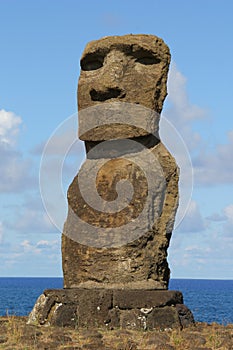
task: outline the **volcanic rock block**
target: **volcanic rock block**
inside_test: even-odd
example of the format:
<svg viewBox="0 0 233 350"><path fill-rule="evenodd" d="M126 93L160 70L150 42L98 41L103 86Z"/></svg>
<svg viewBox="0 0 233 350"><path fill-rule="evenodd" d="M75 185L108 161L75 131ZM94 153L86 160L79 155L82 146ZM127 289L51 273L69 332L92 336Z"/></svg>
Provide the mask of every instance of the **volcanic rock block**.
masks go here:
<svg viewBox="0 0 233 350"><path fill-rule="evenodd" d="M193 317L189 310L184 307L180 310L180 305L183 301L182 293L175 291L141 290L125 291L126 290L86 289L71 288L73 289L53 290L46 290L42 296L38 299L35 305L34 310L29 317L29 323L36 323L42 325L47 325L79 328L91 328L95 327L107 329L111 329L122 328L138 330L148 330L170 328L179 328L186 327L194 322Z"/></svg>

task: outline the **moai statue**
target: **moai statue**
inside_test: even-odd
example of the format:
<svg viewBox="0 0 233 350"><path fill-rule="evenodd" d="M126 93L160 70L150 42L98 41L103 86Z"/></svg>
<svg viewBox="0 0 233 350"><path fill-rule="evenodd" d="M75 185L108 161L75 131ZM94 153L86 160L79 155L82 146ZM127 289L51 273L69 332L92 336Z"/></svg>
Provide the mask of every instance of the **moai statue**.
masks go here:
<svg viewBox="0 0 233 350"><path fill-rule="evenodd" d="M81 168L68 189L68 213L62 236L62 259L64 278L64 290L46 290L38 300L29 318L29 323L37 321L41 324L72 325L82 327L93 326L113 328L118 327L136 329L147 329L185 326L194 322L192 314L183 304L182 292L167 290L170 272L167 261L167 251L173 228L178 202L178 190L179 170L174 159L159 139L159 120L164 100L167 94L166 82L170 60L169 50L163 40L153 35L127 35L107 37L88 43L81 58L81 72L78 86L79 138L85 142L87 157Z"/></svg>
<svg viewBox="0 0 233 350"><path fill-rule="evenodd" d="M116 288L145 288L168 289L169 270L166 258L178 202L178 169L174 159L159 140L159 118L167 91L166 86L170 57L169 49L161 39L151 35L126 35L121 37L108 37L88 43L81 58L81 73L78 86L79 130L79 138L85 142L89 164L82 174L86 187L91 191L85 197L81 192L79 175L76 176L68 191L69 212L62 239L62 256L65 288L79 287ZM100 198L110 202L116 200L117 182L123 179L130 181L133 187L133 199L122 211L118 210L114 213L106 212L103 204L96 210L88 202L97 187ZM140 219L141 227L135 221L143 209L145 214ZM105 155L112 160L102 165ZM111 237L111 228L115 229L115 235ZM107 230L103 240L102 230ZM147 176L146 171L151 169L151 174ZM90 225L84 227L82 220ZM117 157L114 158L114 150L117 150ZM144 208L146 201L149 208ZM95 242L90 239L96 236ZM88 240L88 230L91 236ZM130 161L127 154L131 155Z"/></svg>

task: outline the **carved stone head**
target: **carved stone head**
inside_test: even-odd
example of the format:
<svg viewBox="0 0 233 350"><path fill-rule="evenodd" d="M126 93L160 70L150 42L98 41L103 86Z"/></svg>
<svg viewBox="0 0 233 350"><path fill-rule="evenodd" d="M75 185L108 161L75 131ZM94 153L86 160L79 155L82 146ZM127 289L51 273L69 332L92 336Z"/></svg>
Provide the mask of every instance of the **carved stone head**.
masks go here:
<svg viewBox="0 0 233 350"><path fill-rule="evenodd" d="M83 53L81 60L81 72L78 87L78 109L80 111L89 107L105 103L122 102L141 105L158 113L157 119L157 126L159 122L159 117L167 91L166 87L167 77L170 60L170 54L169 49L162 39L152 35L125 35L107 37L88 43ZM133 137L144 136L149 133L145 131L138 132L137 128L131 128L125 133L125 126L119 129L119 125L115 129L111 124L111 131L104 128L100 128L94 132L84 133L82 129L82 119L86 117L80 113L80 125L79 135L82 140L87 141L99 141L113 138L113 135L120 137L122 132L124 137ZM85 125L88 123L85 119Z"/></svg>

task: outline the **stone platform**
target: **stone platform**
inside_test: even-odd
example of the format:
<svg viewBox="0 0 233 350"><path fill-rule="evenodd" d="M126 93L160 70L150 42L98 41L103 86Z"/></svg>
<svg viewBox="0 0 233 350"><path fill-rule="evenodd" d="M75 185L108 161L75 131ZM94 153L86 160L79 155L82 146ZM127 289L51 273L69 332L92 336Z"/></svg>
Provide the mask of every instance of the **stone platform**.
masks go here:
<svg viewBox="0 0 233 350"><path fill-rule="evenodd" d="M178 291L162 290L131 290L109 289L82 289L76 288L72 289L45 290L43 294L39 297L29 317L28 324L34 324L60 326L70 326L76 328L87 328L94 327L108 329L122 328L125 329L146 330L172 328L182 328L194 323L194 319L192 313L183 303L183 298L182 293Z"/></svg>

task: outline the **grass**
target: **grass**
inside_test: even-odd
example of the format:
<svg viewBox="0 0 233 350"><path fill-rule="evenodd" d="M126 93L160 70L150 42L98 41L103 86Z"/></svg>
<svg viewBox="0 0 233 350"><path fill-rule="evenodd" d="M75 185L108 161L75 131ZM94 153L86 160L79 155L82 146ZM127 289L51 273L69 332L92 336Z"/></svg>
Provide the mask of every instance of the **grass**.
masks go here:
<svg viewBox="0 0 233 350"><path fill-rule="evenodd" d="M93 349L98 350L153 350L157 349L162 350L169 350L173 349L182 350L200 349L219 350L228 350L233 349L233 325L224 326L216 324L209 325L204 323L198 323L194 326L181 330L176 329L163 331L158 330L142 332L143 331L122 330L118 329L111 331L96 329L77 329L52 327L34 326L25 324L27 320L25 317L9 316L4 317L0 317L0 349L11 350L50 350L54 349L63 350L85 349L89 350Z"/></svg>

